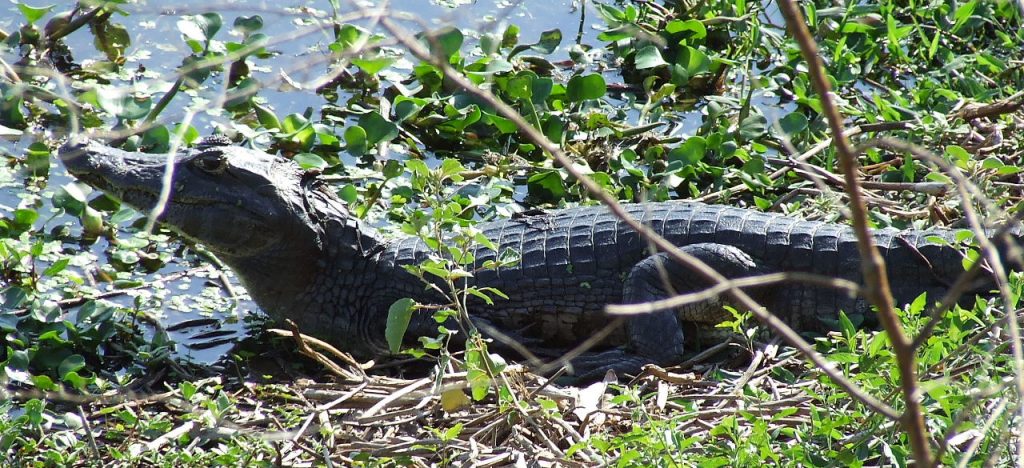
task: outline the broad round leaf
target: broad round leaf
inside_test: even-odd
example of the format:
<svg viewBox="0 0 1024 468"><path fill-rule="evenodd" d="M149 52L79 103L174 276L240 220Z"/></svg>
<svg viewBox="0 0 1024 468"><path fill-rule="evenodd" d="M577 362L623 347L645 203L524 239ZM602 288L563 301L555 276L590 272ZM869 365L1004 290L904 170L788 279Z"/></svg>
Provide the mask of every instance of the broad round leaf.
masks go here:
<svg viewBox="0 0 1024 468"><path fill-rule="evenodd" d="M578 75L571 78L568 83L566 91L567 100L577 102L590 99L597 99L603 97L607 90L605 81L601 75L597 74L589 75Z"/></svg>

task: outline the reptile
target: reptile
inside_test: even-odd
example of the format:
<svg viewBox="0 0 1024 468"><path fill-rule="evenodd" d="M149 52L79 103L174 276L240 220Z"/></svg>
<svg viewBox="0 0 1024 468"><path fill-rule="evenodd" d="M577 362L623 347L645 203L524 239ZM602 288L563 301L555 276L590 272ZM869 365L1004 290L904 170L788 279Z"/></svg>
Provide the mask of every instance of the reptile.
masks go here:
<svg viewBox="0 0 1024 468"><path fill-rule="evenodd" d="M363 358L389 354L384 332L390 305L408 297L422 304L436 304L440 298L404 267L426 260L433 251L418 237L389 238L353 215L316 171L307 171L284 157L215 140L172 155L173 177L169 199L158 220L206 247L234 271L255 302L274 320L292 319L301 330ZM502 251L509 248L519 254L519 263L478 271L467 281L478 287L495 287L509 298L471 304L471 319L544 349L566 349L596 334L609 320L603 309L607 304L641 303L708 286L688 269L651 250L648 243L602 205L533 212L520 217L479 223L476 227ZM851 227L740 208L681 201L624 204L628 213L685 251L731 278L778 272L806 272L863 284L855 235ZM688 331L732 318L718 297L672 310L634 316L604 340L605 350L592 352L573 362L579 375L601 373L609 369L634 374L646 363L668 365L683 359ZM955 229L905 230L874 229L872 239L885 259L896 304L907 304L923 293L937 299L964 269ZM125 151L75 136L57 151L72 175L140 210L150 210L158 200L168 156ZM874 323L874 314L865 298L818 285L789 283L751 288L747 292L788 325L803 332L822 333L835 328L841 310ZM437 335L437 324L429 313L415 313L409 325L406 340ZM496 258L497 252L479 246L475 254L477 265ZM969 293L986 293L991 287L983 282Z"/></svg>

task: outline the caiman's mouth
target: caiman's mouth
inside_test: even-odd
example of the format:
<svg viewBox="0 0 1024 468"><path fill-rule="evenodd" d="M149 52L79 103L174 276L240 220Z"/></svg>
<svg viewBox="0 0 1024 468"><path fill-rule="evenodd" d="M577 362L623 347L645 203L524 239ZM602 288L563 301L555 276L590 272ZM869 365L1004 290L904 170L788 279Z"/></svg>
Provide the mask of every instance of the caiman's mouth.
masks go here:
<svg viewBox="0 0 1024 468"><path fill-rule="evenodd" d="M133 186L123 187L109 182L103 175L94 173L71 173L78 179L86 184L102 191L139 210L150 210L159 197L159 192L154 192L148 187ZM229 206L255 214L251 210L247 210L244 204L212 198L196 197L183 197L172 192L167 204L172 205L199 206Z"/></svg>

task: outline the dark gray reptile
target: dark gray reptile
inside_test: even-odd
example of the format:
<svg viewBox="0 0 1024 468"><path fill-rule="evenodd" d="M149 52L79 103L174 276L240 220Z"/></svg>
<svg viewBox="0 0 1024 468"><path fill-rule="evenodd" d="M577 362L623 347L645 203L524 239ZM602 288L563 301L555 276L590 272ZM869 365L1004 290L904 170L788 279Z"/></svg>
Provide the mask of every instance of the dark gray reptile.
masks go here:
<svg viewBox="0 0 1024 468"><path fill-rule="evenodd" d="M388 353L383 331L390 304L408 296L424 304L439 300L401 266L418 263L428 256L428 247L417 238L388 239L353 216L318 176L283 158L236 146L206 145L176 154L170 202L159 219L212 251L234 270L256 302L274 319L292 318L302 330L364 357ZM564 349L591 336L609 322L602 307L616 303L636 303L667 297L663 270L675 291L690 291L705 286L694 274L650 251L646 242L601 206L555 210L536 216L483 223L476 226L502 250L510 247L522 256L518 265L478 273L472 281L478 286L494 286L510 297L492 305L474 304L470 314L502 331L552 349ZM808 272L862 283L856 240L850 227L736 208L685 202L627 204L627 211L660 234L729 277L788 271ZM716 299L674 311L634 317L606 343L618 347L577 361L584 373L614 369L633 373L644 363L670 364L682 359L685 323L715 323L727 316ZM963 270L959 250L927 240L933 235L955 245L954 230L875 230L873 239L885 258L897 303L906 304L924 291L935 299ZM127 152L77 138L60 148L61 159L73 175L137 208L149 210L155 203L164 173L166 156ZM802 284L788 284L750 289L751 294L794 329L819 333L833 328L840 310L874 319L867 302L838 291ZM407 336L436 335L436 325L428 313L415 314ZM477 251L479 263L495 257L494 251Z"/></svg>

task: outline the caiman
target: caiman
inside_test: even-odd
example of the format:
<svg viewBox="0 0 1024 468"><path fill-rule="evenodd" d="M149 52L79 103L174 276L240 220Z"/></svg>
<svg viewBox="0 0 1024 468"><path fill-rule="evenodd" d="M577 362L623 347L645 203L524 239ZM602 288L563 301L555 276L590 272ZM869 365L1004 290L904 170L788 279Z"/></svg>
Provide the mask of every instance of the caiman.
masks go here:
<svg viewBox="0 0 1024 468"><path fill-rule="evenodd" d="M432 250L417 237L388 238L353 215L315 171L306 171L286 158L221 142L205 144L174 154L170 198L159 220L215 253L236 274L258 305L274 320L291 319L305 332L362 357L388 354L384 331L389 308L398 299L411 298L422 304L436 304L440 298L403 267L426 260ZM471 318L545 349L566 349L596 334L609 320L604 311L606 304L641 303L708 286L693 273L656 252L636 232L600 205L547 211L543 214L480 223L476 227L499 248L519 252L520 262L493 270L481 270L467 280L476 286L498 288L509 298L471 304ZM624 205L630 214L685 251L732 278L775 272L804 272L863 283L855 235L849 226L731 207L680 201ZM724 300L714 299L673 310L632 317L604 343L611 348L576 361L577 372L590 375L610 369L633 374L645 363L672 364L684 357L684 330L734 317L723 309ZM964 269L955 230L910 230L878 229L871 234L885 260L897 304L907 304L923 293L936 300ZM140 210L151 210L159 195L168 156L124 151L75 137L58 150L61 158L72 175ZM841 310L871 322L875 315L865 299L822 286L797 283L750 288L749 294L796 330L820 334L834 328ZM437 324L429 313L415 313L406 337L437 336ZM479 247L475 254L477 264L496 259L496 252ZM981 294L991 288L982 285L969 293Z"/></svg>

